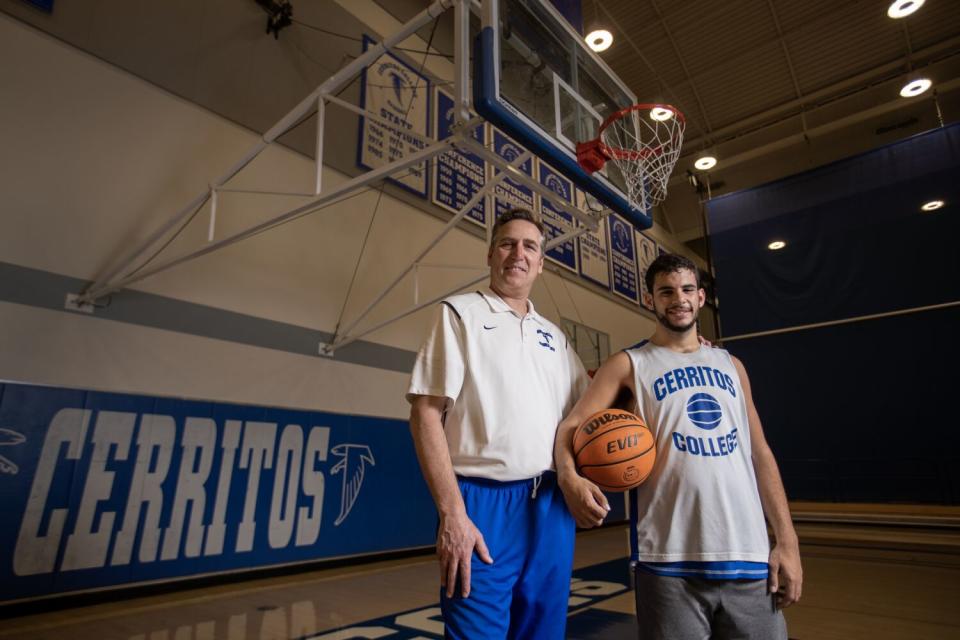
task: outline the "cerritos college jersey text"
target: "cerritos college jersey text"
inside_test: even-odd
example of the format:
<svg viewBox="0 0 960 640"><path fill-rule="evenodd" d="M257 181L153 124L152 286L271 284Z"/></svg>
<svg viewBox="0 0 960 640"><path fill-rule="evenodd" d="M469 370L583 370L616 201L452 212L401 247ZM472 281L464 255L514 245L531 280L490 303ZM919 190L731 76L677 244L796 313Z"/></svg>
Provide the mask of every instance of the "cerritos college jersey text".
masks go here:
<svg viewBox="0 0 960 640"><path fill-rule="evenodd" d="M746 403L737 371L727 350L704 347L693 353L679 353L646 341L626 351L633 367L638 412L653 431L657 449L657 460L648 480L631 493L631 542L633 558L655 573L713 578L766 578L769 543L751 455L751 442Z"/></svg>

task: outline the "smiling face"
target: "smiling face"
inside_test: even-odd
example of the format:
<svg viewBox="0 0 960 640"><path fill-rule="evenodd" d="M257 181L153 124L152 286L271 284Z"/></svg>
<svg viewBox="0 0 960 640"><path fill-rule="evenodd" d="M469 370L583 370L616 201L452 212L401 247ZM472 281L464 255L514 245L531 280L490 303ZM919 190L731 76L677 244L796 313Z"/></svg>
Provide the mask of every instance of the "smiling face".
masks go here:
<svg viewBox="0 0 960 640"><path fill-rule="evenodd" d="M679 334L686 333L695 327L699 311L705 301L705 291L698 287L696 274L688 269L656 273L653 283L653 298L655 315L662 326L669 331Z"/></svg>
<svg viewBox="0 0 960 640"><path fill-rule="evenodd" d="M534 224L526 220L516 219L508 222L498 229L489 251L487 264L490 268L491 288L501 295L516 299L528 297L534 282L543 269L542 235Z"/></svg>

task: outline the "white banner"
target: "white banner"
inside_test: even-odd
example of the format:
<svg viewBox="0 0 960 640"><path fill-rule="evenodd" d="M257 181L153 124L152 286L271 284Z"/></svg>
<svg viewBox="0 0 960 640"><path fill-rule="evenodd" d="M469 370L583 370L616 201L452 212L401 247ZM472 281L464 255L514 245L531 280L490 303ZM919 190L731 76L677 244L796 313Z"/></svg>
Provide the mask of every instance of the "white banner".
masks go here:
<svg viewBox="0 0 960 640"><path fill-rule="evenodd" d="M638 272L641 288L641 304L648 309L653 310L652 293L648 288L645 281L645 275L648 267L657 256L657 246L655 242L639 232L636 232L636 242L638 249Z"/></svg>
<svg viewBox="0 0 960 640"><path fill-rule="evenodd" d="M360 122L358 164L368 169L375 169L420 150L427 146L423 140L409 134L414 133L424 137L428 136L430 121L430 83L427 77L418 73L405 63L387 52L363 71L361 107L387 121L389 125L362 116ZM390 180L425 198L427 197L427 160L405 170ZM364 50L372 42L365 37Z"/></svg>
<svg viewBox="0 0 960 640"><path fill-rule="evenodd" d="M606 288L610 288L609 262L610 260L606 218L601 218L598 230L594 232L588 231L578 238L579 258L579 269L581 276ZM576 205L580 210L589 211L586 201L586 195L583 191L575 189Z"/></svg>

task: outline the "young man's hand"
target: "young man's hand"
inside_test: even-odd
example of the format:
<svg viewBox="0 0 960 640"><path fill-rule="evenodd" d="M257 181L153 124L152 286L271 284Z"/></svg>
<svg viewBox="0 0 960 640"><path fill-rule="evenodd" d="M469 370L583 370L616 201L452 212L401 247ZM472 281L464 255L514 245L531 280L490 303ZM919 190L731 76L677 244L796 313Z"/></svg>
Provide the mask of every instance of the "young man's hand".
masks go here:
<svg viewBox="0 0 960 640"><path fill-rule="evenodd" d="M578 527L583 528L590 528L600 526L610 509L607 499L599 487L587 479L575 473L568 473L558 481L568 507Z"/></svg>

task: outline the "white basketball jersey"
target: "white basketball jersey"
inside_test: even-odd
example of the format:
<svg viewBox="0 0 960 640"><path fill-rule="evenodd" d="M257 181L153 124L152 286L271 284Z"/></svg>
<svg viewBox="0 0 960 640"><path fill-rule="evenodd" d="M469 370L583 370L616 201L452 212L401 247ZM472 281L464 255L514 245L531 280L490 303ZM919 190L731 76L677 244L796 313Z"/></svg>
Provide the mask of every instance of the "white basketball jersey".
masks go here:
<svg viewBox="0 0 960 640"><path fill-rule="evenodd" d="M646 482L635 490L631 515L634 558L644 562L711 562L732 561L767 562L769 554L769 542L751 455L751 442L746 405L737 371L727 350L704 347L693 353L678 353L646 341L626 351L632 361L639 414L653 431L657 449L655 466Z"/></svg>

